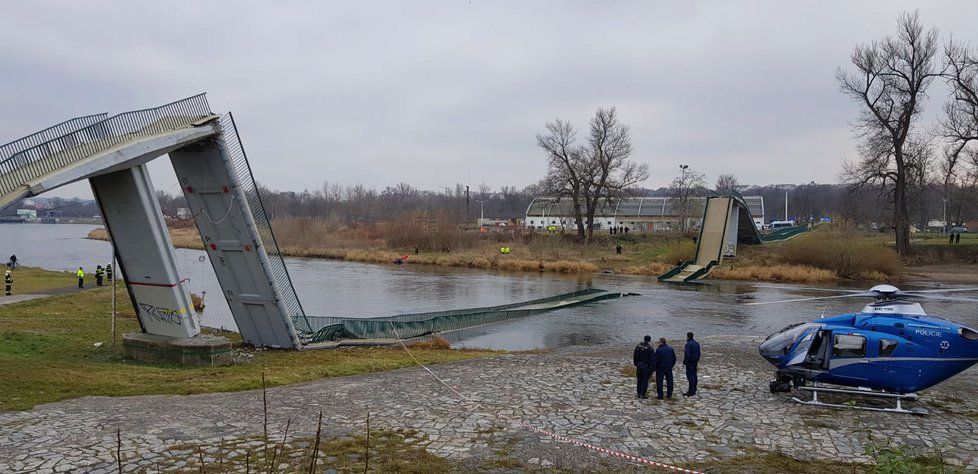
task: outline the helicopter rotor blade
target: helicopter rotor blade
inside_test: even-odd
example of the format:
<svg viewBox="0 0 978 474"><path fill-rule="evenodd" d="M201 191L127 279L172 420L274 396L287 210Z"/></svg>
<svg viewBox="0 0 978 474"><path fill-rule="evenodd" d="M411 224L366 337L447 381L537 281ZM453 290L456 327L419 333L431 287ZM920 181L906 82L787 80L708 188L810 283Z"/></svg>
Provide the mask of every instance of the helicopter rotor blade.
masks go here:
<svg viewBox="0 0 978 474"><path fill-rule="evenodd" d="M798 298L794 299L772 301L754 302L749 302L743 304L752 306L761 305L778 304L810 301L859 297L875 297L876 295L872 293L854 293L850 294L819 297Z"/></svg>
<svg viewBox="0 0 978 474"><path fill-rule="evenodd" d="M947 296L942 296L930 294L925 295L906 295L909 296L915 296L930 299L942 300L947 301L953 301L973 303L978 303L978 299L974 298L959 297Z"/></svg>
<svg viewBox="0 0 978 474"><path fill-rule="evenodd" d="M964 292L971 292L978 291L978 287L971 287L969 288L959 288L937 289L915 290L907 290L906 293L919 293L928 294L941 293Z"/></svg>
<svg viewBox="0 0 978 474"><path fill-rule="evenodd" d="M830 288L808 287L782 286L776 285L754 284L752 286L756 288L772 289L776 289L794 291L821 291L837 293L865 293L867 290L860 290L840 288Z"/></svg>

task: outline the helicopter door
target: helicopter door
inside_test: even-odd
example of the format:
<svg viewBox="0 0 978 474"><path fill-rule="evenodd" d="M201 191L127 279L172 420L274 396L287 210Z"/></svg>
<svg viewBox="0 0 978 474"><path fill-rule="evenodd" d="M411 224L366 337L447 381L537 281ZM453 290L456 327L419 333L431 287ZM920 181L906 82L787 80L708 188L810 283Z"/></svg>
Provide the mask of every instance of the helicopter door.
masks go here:
<svg viewBox="0 0 978 474"><path fill-rule="evenodd" d="M820 330L814 336L803 366L806 368L814 370L828 370L828 355L830 346L831 334L831 330Z"/></svg>

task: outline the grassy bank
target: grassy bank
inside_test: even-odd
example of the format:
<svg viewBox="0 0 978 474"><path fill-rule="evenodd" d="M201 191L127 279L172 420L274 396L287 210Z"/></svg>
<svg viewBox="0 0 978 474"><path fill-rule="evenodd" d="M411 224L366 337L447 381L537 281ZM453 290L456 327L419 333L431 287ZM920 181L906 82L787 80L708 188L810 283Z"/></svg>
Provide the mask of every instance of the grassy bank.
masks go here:
<svg viewBox="0 0 978 474"><path fill-rule="evenodd" d="M109 326L110 293L107 288L4 306L0 312L0 372L3 376L3 388L0 392L0 410L27 409L37 404L90 395L119 396L151 394L186 394L246 390L260 387L261 373L265 373L269 387L323 378L388 370L415 365L409 356L399 348L352 348L310 351L247 350L249 362L226 367L185 367L173 365L141 363L122 359L120 334L139 330L131 307L124 311L118 321L120 340L111 345ZM445 350L429 346L415 348L414 353L424 363L439 363L492 355L491 351Z"/></svg>
<svg viewBox="0 0 978 474"><path fill-rule="evenodd" d="M622 274L657 276L672 268L678 261L693 258L696 246L691 238L666 234L596 235L588 245L575 244L571 235L552 235L511 229L482 232L434 227L425 229L409 223L403 230L384 225L371 225L358 228L341 228L324 221L295 219L273 221L278 242L285 255L376 263L388 263L406 254L408 264L423 264L501 270L587 273L606 271ZM907 267L894 251L885 234L859 232L841 227L826 225L785 242L740 247L736 258L728 259L711 274L712 278L724 279L791 282L828 282L842 280L900 282ZM953 261L978 262L978 237L967 236L960 244L951 247L942 236L943 245L934 238L921 239L911 264ZM202 249L196 229L180 222L181 228L170 229L174 244L179 247ZM89 238L106 239L105 230L94 230ZM510 247L511 253L500 254L500 247ZM616 253L615 245L622 245L622 254Z"/></svg>
<svg viewBox="0 0 978 474"><path fill-rule="evenodd" d="M19 267L11 272L14 280L13 287L13 294L20 294L43 293L63 289L72 289L76 287L77 283L77 278L73 272L63 272L49 271L31 267Z"/></svg>

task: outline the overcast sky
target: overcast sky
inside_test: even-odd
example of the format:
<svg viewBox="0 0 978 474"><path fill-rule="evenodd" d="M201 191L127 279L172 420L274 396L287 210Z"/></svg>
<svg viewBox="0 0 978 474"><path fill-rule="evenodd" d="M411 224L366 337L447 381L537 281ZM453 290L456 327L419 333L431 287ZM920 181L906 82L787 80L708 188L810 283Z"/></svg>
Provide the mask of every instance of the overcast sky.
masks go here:
<svg viewBox="0 0 978 474"><path fill-rule="evenodd" d="M652 167L648 188L667 185L683 162L714 180L718 173L733 173L745 184L836 182L842 158L855 154L849 123L858 109L839 93L833 73L847 62L853 46L894 32L898 13L918 7L925 24L976 42L978 1L906 2L892 1L784 2L490 2L481 0L433 2L217 2L27 2L0 0L0 142L6 142L76 115L146 108L205 91L214 111L233 111L258 182L276 189L317 189L326 181L382 188L402 181L429 190L460 183L522 186L541 179L546 161L533 138L549 119L564 118L583 128L597 106L615 106L632 131L636 158ZM165 159L151 164L158 189L176 191L172 170ZM87 185L71 185L55 194L88 196ZM928 106L935 114L943 101L943 90L934 88Z"/></svg>

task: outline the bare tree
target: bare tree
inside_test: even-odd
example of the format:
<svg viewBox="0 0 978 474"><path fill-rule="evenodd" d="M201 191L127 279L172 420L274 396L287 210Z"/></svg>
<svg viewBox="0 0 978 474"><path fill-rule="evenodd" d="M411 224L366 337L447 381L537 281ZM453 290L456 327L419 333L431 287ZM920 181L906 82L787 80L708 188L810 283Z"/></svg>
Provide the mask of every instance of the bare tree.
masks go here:
<svg viewBox="0 0 978 474"><path fill-rule="evenodd" d="M629 127L619 121L616 108L598 108L591 120L586 145L576 145L576 131L569 122L558 119L546 125L547 133L537 135L538 145L548 154L548 174L543 183L545 189L556 199L567 197L571 202L578 240L586 243L593 235L595 216L602 207L613 205L616 200L630 193L630 189L648 178L648 165L629 161L633 150L631 143Z"/></svg>
<svg viewBox="0 0 978 474"><path fill-rule="evenodd" d="M941 74L935 60L938 44L938 33L933 29L925 31L917 12L901 14L898 19L898 34L867 45L856 46L851 56L854 71L837 70L837 77L842 92L864 107L853 125L857 136L860 140L861 159L847 164L846 175L857 184L881 184L892 191L897 252L905 256L910 252L908 195L908 169L912 166L906 152L906 145L917 125L928 86Z"/></svg>
<svg viewBox="0 0 978 474"><path fill-rule="evenodd" d="M688 169L683 167L681 175L676 177L672 182L669 189L670 195L674 198L673 203L673 210L681 218L680 227L683 232L687 232L689 218L697 213L695 197L703 192L706 185L705 175Z"/></svg>
<svg viewBox="0 0 978 474"><path fill-rule="evenodd" d="M739 185L737 178L731 174L720 174L717 178L715 186L715 191L720 194L724 195L736 192Z"/></svg>
<svg viewBox="0 0 978 474"><path fill-rule="evenodd" d="M945 112L939 126L940 133L947 143L941 168L944 175L943 200L948 201L952 185L964 189L968 188L973 176L978 172L978 49L951 40L945 48L946 78L952 96L945 106Z"/></svg>
<svg viewBox="0 0 978 474"><path fill-rule="evenodd" d="M630 189L649 178L648 164L629 161L633 150L630 138L630 128L619 121L615 107L598 109L591 120L587 147L585 152L588 172L583 175L588 177L589 181L584 189L585 216L588 240L593 235L595 214L603 206L613 206L617 200L630 194Z"/></svg>
<svg viewBox="0 0 978 474"><path fill-rule="evenodd" d="M578 240L584 241L586 237L582 203L586 189L590 180L591 169L584 150L576 144L576 131L570 123L559 119L546 123L546 133L536 135L537 145L546 152L548 161L548 173L544 180L543 185L547 193L553 195L554 199L569 198L572 203L572 211L577 231Z"/></svg>

